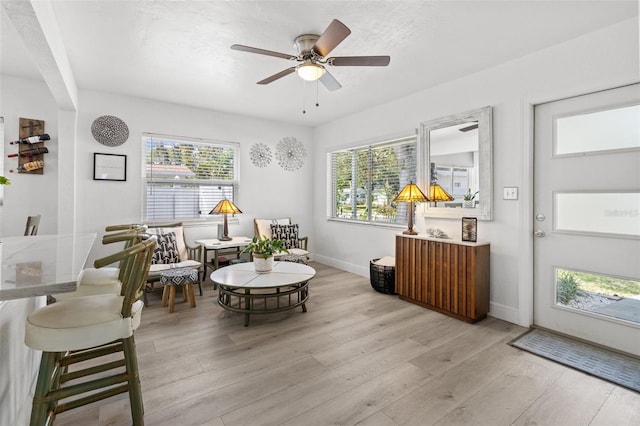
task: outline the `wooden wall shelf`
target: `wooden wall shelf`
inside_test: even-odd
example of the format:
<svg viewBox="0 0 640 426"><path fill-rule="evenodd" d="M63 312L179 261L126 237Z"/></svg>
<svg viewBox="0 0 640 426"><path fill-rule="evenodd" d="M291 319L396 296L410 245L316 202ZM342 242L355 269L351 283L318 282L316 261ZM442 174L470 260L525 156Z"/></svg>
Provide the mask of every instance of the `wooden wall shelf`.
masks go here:
<svg viewBox="0 0 640 426"><path fill-rule="evenodd" d="M34 161L44 161L44 154L37 155L28 157L18 157L18 166L23 166L27 163ZM42 142L30 144L18 144L19 152L27 151L36 147L44 147L46 143ZM41 168L29 171L23 170L19 170L18 173L29 174L38 174L42 175L44 171L44 168Z"/></svg>
<svg viewBox="0 0 640 426"><path fill-rule="evenodd" d="M40 135L45 133L45 124L44 120L31 119L25 118L19 118L19 139ZM18 157L18 166L24 166L24 164L34 161L44 161L44 154L28 157ZM18 144L18 152L28 151L34 147L44 147L46 143L42 142L31 144ZM37 174L42 175L44 172L44 167L29 171L18 171L18 173L27 174Z"/></svg>

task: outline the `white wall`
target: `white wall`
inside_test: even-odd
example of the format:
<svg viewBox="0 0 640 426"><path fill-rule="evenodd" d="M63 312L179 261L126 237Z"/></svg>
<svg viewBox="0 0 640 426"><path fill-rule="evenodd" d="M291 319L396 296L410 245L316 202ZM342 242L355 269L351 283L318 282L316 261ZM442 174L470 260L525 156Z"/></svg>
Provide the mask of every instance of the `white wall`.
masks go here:
<svg viewBox="0 0 640 426"><path fill-rule="evenodd" d="M312 226L312 195L308 190L312 185L312 131L305 127L130 97L90 91L80 91L77 133L77 209L76 232L95 232L100 234L107 224L139 222L143 218L142 189L142 132L232 141L240 144L240 182L237 204L243 212L230 223L230 235L253 235L252 218L257 217L292 217L313 245ZM17 117L44 119L53 141L47 144L51 152L46 155L45 175L12 175L12 185L6 187L0 235L18 235L22 233L27 214L43 213L41 233L57 233L57 209L58 201L56 159L58 141L56 136L57 110L44 83L3 76L2 102L5 110L5 151L11 152L7 142L17 137ZM129 140L117 147L109 147L99 144L91 135L91 124L96 117L109 114L117 116L127 123L130 133ZM93 156L95 152L127 155L127 182L93 181ZM294 137L303 143L308 153L304 166L295 172L283 171L274 156L278 141L285 137ZM249 158L249 147L258 142L268 145L274 155L270 164L264 168L254 167ZM89 261L108 253L110 249L95 244ZM9 168L13 160L7 159L5 169Z"/></svg>
<svg viewBox="0 0 640 426"><path fill-rule="evenodd" d="M527 294L532 286L532 254L531 247L532 199L531 120L531 104L626 84L639 80L638 19L632 19L508 63L375 107L316 128L314 134L314 150L315 170L314 203L315 207L314 232L318 236L314 251L319 261L367 276L369 259L394 254L394 237L398 229L344 223L327 220L324 214L327 210L326 153L337 147L354 146L389 135L410 134L421 122L488 105L493 106L494 156L494 221L478 223L478 239L491 242L491 315L524 325L529 325L531 297ZM424 234L427 227L436 227L460 239L460 220L424 219L418 206L416 230ZM520 187L520 199L516 201L502 201L502 189L506 186Z"/></svg>
<svg viewBox="0 0 640 426"><path fill-rule="evenodd" d="M288 136L295 137L304 144L309 156L312 148L312 132L308 128L270 121L130 97L95 92L81 91L79 98L78 137L77 157L78 161L78 191L80 203L77 221L79 232L100 232L106 224L129 223L142 220L143 211L142 196L142 150L141 133L145 132L238 142L240 146L240 183L236 205L244 212L236 216L238 223L229 223L229 234L253 236L253 217L292 217L306 234L312 234L312 197L308 190L311 184L313 163L307 158L304 166L295 172L285 171L279 166L274 156L269 166L260 169L250 162L249 151L253 143L262 142L269 146L274 155L278 140ZM122 119L129 127L130 137L125 143L117 147L107 147L95 141L91 134L91 125L94 119L102 115L114 115ZM93 156L95 152L127 155L127 182L97 181L92 180L93 166ZM94 255L106 254L105 248L94 247Z"/></svg>
<svg viewBox="0 0 640 426"><path fill-rule="evenodd" d="M57 183L58 177L58 163L57 159L58 147L58 118L57 107L46 84L42 81L21 79L2 75L0 98L0 114L5 120L4 155L18 152L18 145L9 145L9 141L18 140L19 118L41 119L45 121L45 131L50 134L51 140L44 143L50 152L44 155L44 175L9 173L10 169L17 169L18 158L5 158L4 169L0 174L9 178L12 183L4 188L5 194L4 204L0 209L0 236L22 235L25 229L26 219L29 215L42 214L39 232L43 234L56 234L58 219L57 201L58 191Z"/></svg>

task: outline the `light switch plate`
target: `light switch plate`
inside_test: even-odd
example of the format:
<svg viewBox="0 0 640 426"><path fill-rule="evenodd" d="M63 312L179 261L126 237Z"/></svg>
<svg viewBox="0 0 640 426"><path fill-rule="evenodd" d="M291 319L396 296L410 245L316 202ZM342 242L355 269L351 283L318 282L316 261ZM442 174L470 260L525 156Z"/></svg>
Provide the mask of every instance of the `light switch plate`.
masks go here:
<svg viewBox="0 0 640 426"><path fill-rule="evenodd" d="M518 187L504 187L503 198L505 200L517 200L518 198Z"/></svg>

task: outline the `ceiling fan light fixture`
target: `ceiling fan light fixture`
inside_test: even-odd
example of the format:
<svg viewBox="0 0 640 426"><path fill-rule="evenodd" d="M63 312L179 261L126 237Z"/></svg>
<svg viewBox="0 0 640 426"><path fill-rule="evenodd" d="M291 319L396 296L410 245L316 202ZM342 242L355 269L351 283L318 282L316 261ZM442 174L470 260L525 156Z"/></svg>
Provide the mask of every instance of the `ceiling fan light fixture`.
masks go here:
<svg viewBox="0 0 640 426"><path fill-rule="evenodd" d="M318 64L312 63L305 63L300 65L297 69L297 73L299 77L306 81L314 81L319 79L323 76L326 71L324 67Z"/></svg>

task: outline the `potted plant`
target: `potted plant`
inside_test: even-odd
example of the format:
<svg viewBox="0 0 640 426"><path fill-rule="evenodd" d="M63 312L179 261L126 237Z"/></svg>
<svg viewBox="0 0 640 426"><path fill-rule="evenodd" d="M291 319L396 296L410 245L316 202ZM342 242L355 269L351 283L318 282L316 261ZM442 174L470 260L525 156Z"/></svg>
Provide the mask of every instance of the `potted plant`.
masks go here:
<svg viewBox="0 0 640 426"><path fill-rule="evenodd" d="M474 206L474 200L479 191L476 191L476 192L472 194L470 188L468 188L468 193L463 196L464 198L464 207L467 208L473 208Z"/></svg>
<svg viewBox="0 0 640 426"><path fill-rule="evenodd" d="M273 266L274 254L285 253L289 253L287 249L283 247L283 241L276 239L268 239L266 236L259 240L258 236L254 236L252 240L242 251L242 253L251 253L253 258L254 266L257 273L265 273L270 272Z"/></svg>

